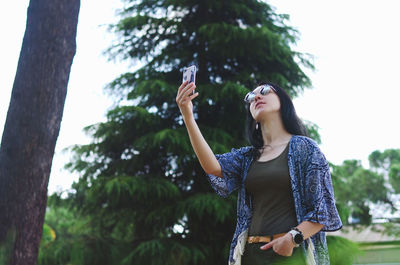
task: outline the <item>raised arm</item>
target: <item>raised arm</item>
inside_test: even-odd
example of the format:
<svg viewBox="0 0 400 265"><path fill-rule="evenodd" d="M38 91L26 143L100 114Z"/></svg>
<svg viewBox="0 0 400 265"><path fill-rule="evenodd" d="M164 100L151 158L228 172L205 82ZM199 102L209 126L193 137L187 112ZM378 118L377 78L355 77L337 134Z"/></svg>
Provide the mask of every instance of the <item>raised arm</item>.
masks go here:
<svg viewBox="0 0 400 265"><path fill-rule="evenodd" d="M213 152L204 138L194 118L193 112L193 108L192 99L198 96L198 92L192 94L192 93L196 87L194 83L188 84L188 81L186 81L179 87L176 99L178 106L183 117L184 122L186 126L193 149L203 169L207 174L211 174L222 178L222 172L221 167L215 156Z"/></svg>

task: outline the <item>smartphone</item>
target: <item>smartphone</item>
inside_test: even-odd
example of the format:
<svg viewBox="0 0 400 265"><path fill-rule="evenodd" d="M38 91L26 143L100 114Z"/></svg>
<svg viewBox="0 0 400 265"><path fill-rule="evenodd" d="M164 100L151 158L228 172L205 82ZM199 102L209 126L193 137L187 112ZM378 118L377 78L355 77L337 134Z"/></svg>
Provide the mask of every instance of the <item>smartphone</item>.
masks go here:
<svg viewBox="0 0 400 265"><path fill-rule="evenodd" d="M183 82L188 81L190 81L187 83L191 83L191 82L195 83L196 71L197 70L195 65L194 65L184 68L183 73Z"/></svg>

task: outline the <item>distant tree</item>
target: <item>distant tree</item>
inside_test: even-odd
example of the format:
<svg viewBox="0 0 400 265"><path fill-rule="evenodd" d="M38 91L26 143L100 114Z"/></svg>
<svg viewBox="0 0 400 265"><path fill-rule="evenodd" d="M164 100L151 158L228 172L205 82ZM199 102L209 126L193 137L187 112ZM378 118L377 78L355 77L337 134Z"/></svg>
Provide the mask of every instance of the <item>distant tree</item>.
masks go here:
<svg viewBox="0 0 400 265"><path fill-rule="evenodd" d="M387 149L382 152L377 150L370 154L369 159L371 166L374 170L382 172L388 176L390 183L392 187L396 193L400 193L400 149Z"/></svg>
<svg viewBox="0 0 400 265"><path fill-rule="evenodd" d="M379 173L363 168L360 161L356 160L345 160L342 165L338 166L332 165L332 177L338 209L342 218L342 221L346 224L348 219L350 216L359 220L360 224L370 224L372 220L372 215L370 208L372 203L379 203L386 204L392 207L393 203L390 198L390 191L385 184L385 179L383 174Z"/></svg>
<svg viewBox="0 0 400 265"><path fill-rule="evenodd" d="M393 213L395 210L399 211L400 209L398 208L400 196L400 149L387 149L382 152L377 150L371 153L369 157L369 161L371 166L374 171L379 172L384 175L388 178L392 193L390 197L396 203L397 208L392 209ZM395 218L389 222L385 224L385 232L395 236L400 237L400 218Z"/></svg>
<svg viewBox="0 0 400 265"><path fill-rule="evenodd" d="M229 247L236 221L236 195L223 200L213 192L193 152L178 108L175 101L177 89L182 80L181 68L195 63L199 69L196 82L200 96L194 101L196 120L215 153L229 152L232 147L247 145L244 134L245 112L243 96L260 81L267 80L276 82L294 97L310 84L309 78L304 74L302 67L313 68L308 57L293 50L298 34L294 29L286 25L288 16L276 14L266 2L254 0L147 1L126 1L126 8L120 12L121 21L112 28L120 38L110 50L111 57L121 58L135 63L139 61L144 64L139 70L123 74L108 86L109 93L119 99L116 107L108 112L107 121L87 127L86 131L94 138L91 144L73 147L74 156L68 168L79 173L80 177L69 197L78 216L87 216L90 220L97 248L109 249L111 245L126 246L96 253L98 260L95 264L223 264L227 262ZM315 126L312 135L317 135Z"/></svg>
<svg viewBox="0 0 400 265"><path fill-rule="evenodd" d="M400 163L396 163L396 164L391 165L389 173L389 180L391 185L396 192L396 193L400 193Z"/></svg>
<svg viewBox="0 0 400 265"><path fill-rule="evenodd" d="M36 263L41 237L47 197L47 188L54 150L60 127L71 65L76 49L75 41L80 0L31 0L28 9L26 29L21 51L0 149L0 264L30 265Z"/></svg>

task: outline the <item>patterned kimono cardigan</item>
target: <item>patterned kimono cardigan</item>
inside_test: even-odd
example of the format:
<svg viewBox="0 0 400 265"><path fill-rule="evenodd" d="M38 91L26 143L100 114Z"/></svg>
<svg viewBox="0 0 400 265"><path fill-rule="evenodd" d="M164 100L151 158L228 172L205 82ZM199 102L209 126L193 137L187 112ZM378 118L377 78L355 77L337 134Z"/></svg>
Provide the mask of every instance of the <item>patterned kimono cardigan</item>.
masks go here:
<svg viewBox="0 0 400 265"><path fill-rule="evenodd" d="M325 232L330 231L335 231L341 228L342 224L335 204L334 195L328 162L316 143L311 139L307 137L294 135L289 142L288 164L295 207L297 222L309 221L319 223L324 225L323 229L308 240L302 242L302 248L305 253L308 264L312 264L325 265L329 264L329 258L326 240ZM239 188L237 207L237 223L236 228L231 245L229 257L229 265L240 265L242 256L247 238L247 233L251 222L252 212L252 197L246 192L245 185L245 180L251 164L253 160L251 153L253 147L243 147L221 155L216 155L222 169L223 178L211 175L207 175L212 186L218 195L225 197L235 190Z"/></svg>

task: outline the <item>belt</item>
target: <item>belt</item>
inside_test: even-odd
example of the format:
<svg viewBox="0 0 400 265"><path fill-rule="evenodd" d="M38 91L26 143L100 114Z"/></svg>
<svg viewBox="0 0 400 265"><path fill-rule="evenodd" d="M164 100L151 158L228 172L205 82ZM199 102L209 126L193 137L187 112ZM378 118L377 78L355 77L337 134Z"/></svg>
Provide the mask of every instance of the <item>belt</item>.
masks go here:
<svg viewBox="0 0 400 265"><path fill-rule="evenodd" d="M268 243L275 239L276 239L283 236L287 234L288 233L279 233L281 234L277 234L269 236L249 236L247 240L248 243L257 243L261 242L264 243Z"/></svg>

